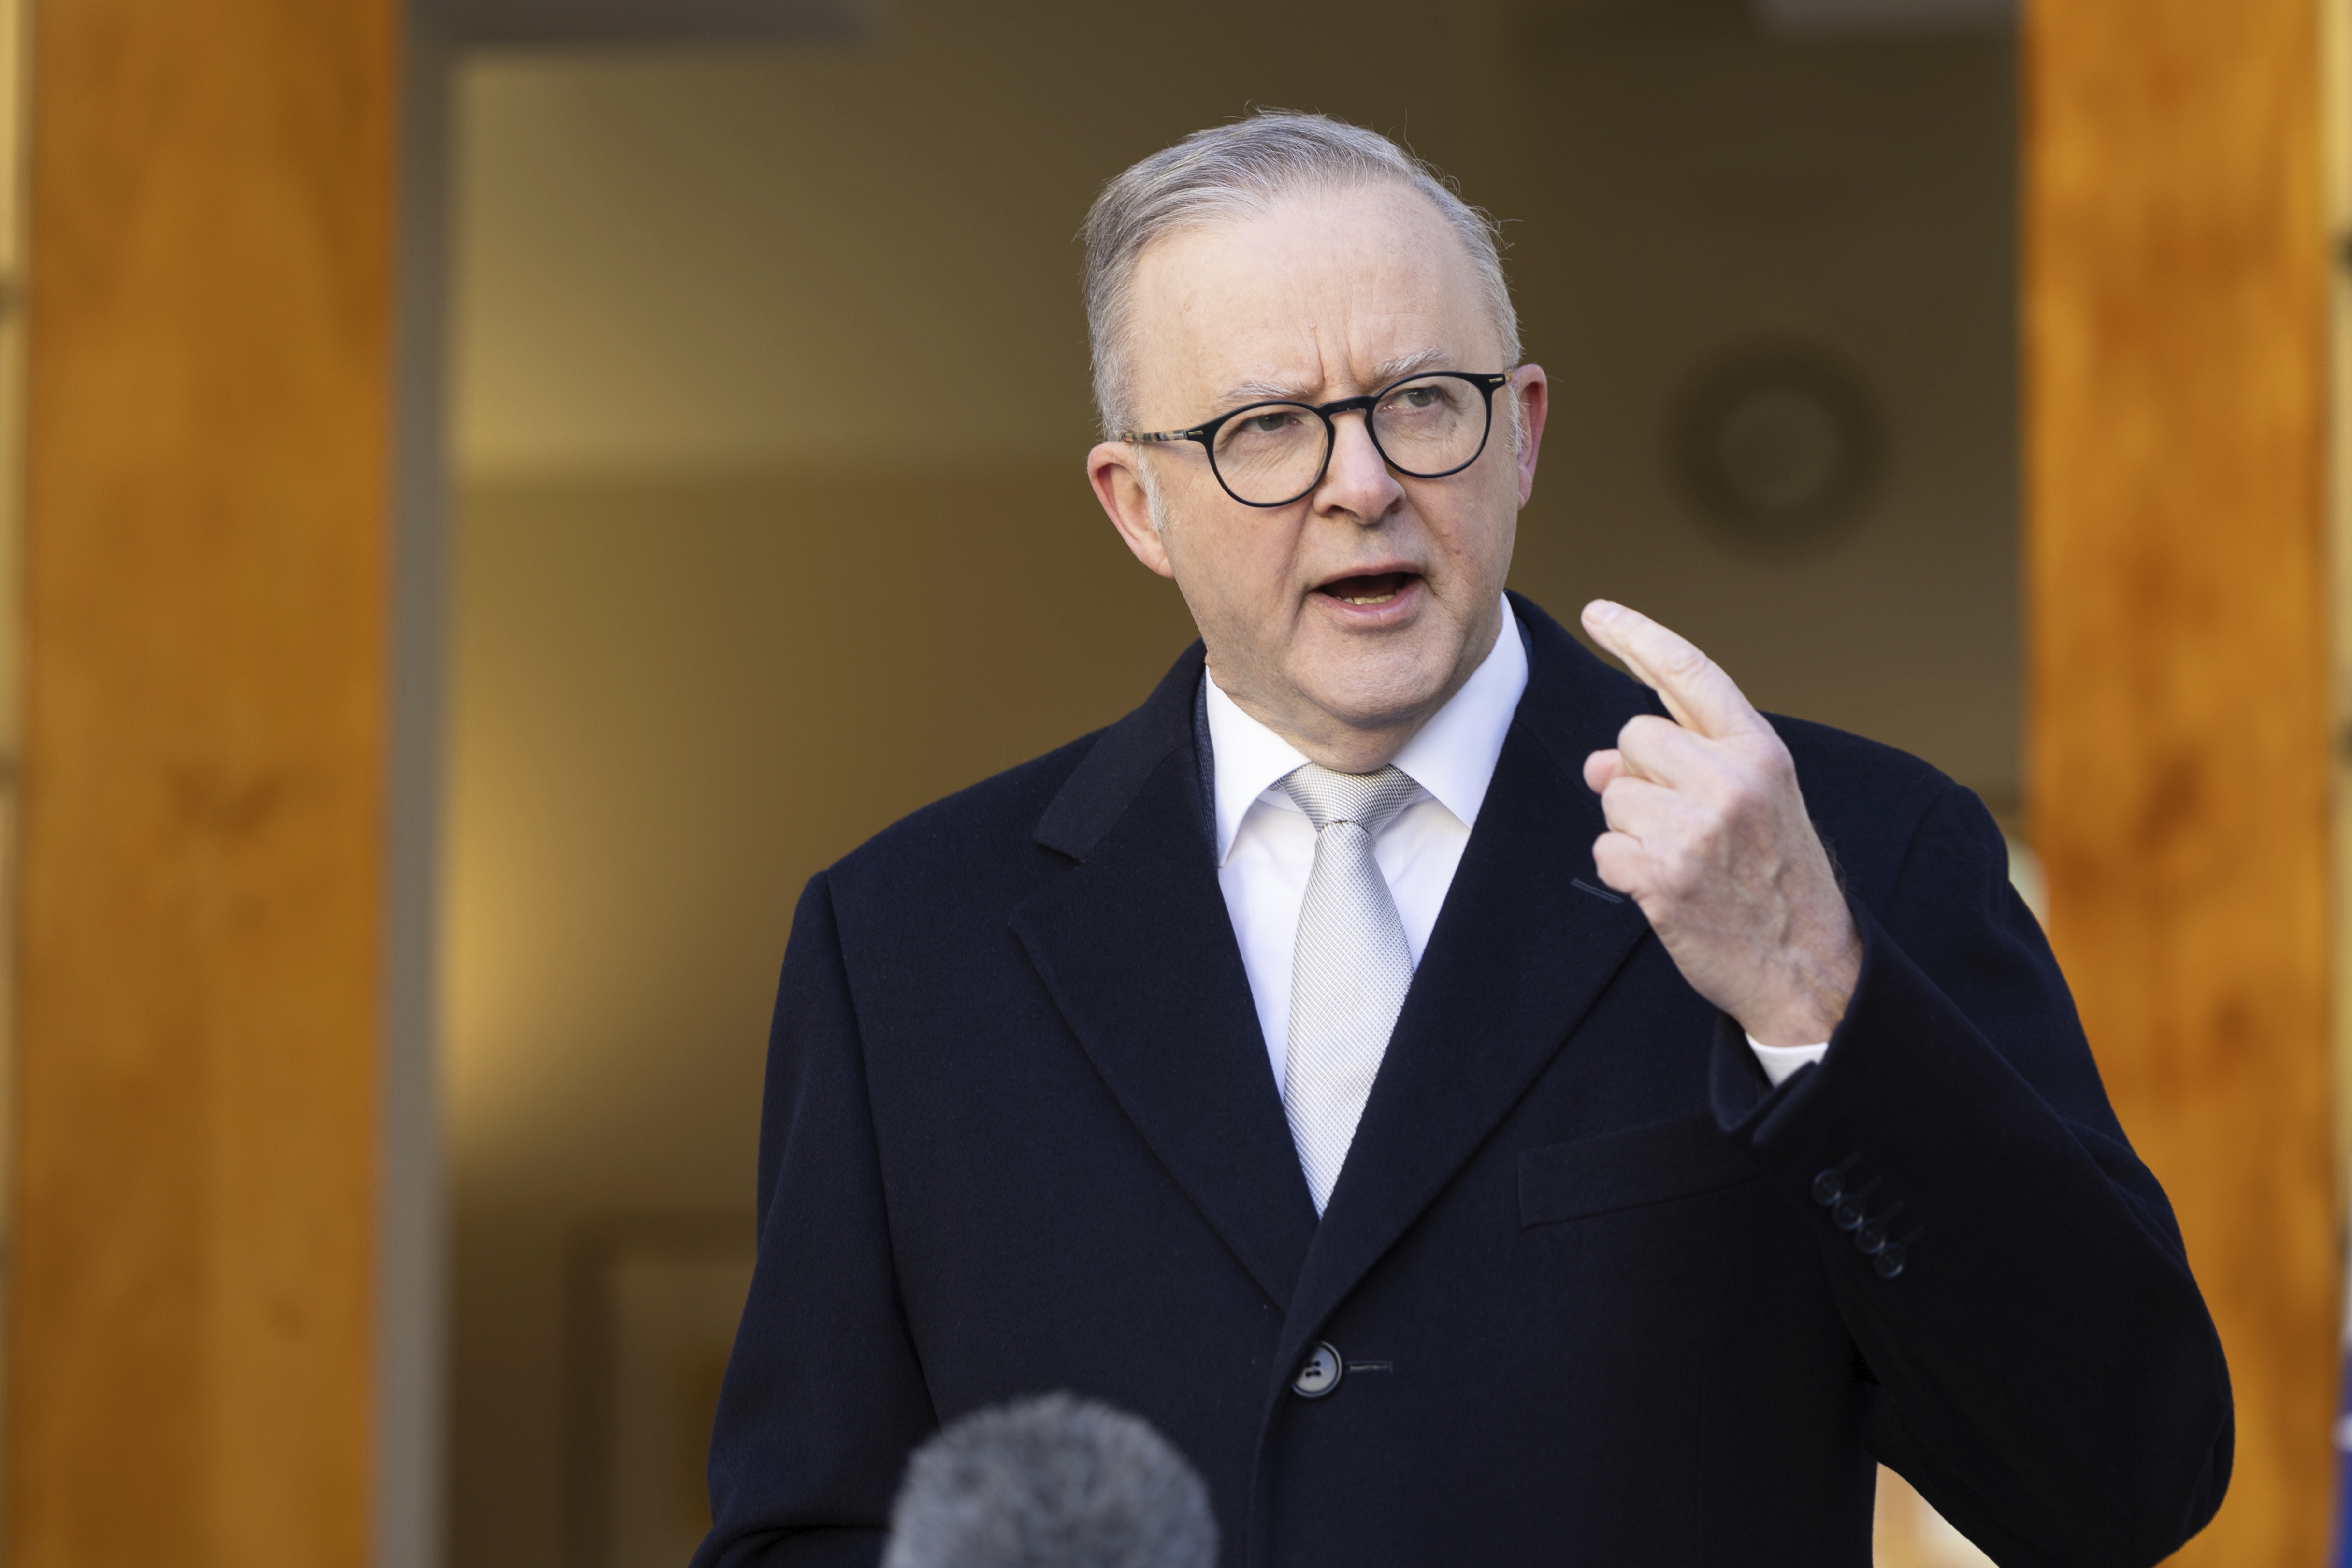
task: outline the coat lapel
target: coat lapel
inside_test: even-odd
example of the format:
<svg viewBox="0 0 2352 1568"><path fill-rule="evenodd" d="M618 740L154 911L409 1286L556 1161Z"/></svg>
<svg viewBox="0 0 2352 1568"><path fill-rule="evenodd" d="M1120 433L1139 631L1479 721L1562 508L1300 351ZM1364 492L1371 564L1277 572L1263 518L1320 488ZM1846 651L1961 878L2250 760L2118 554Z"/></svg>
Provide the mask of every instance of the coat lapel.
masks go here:
<svg viewBox="0 0 2352 1568"><path fill-rule="evenodd" d="M1512 596L1530 635L1530 676L1485 803L1411 988L1344 1167L1292 1297L1279 1366L1292 1365L1329 1312L1444 1188L1541 1073L1649 928L1637 905L1577 887L1601 888L1591 849L1605 827L1597 800L1581 781L1581 762L1591 750L1611 746L1626 718L1657 709L1646 691L1603 665L1534 605Z"/></svg>
<svg viewBox="0 0 2352 1568"><path fill-rule="evenodd" d="M1080 862L1014 912L1012 924L1052 997L1112 1094L1176 1183L1275 1303L1287 1306L1317 1224L1293 1147L1203 826L1206 818L1191 718L1202 663L1197 643L1142 707L1104 735L1040 821L1037 841Z"/></svg>

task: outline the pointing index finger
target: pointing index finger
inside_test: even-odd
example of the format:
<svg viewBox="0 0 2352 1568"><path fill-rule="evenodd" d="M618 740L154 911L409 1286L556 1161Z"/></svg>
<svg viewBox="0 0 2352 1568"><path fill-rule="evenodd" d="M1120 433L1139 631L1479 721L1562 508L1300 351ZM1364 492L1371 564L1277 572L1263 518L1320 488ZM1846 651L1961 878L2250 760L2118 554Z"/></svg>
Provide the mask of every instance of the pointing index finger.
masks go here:
<svg viewBox="0 0 2352 1568"><path fill-rule="evenodd" d="M1658 694L1677 723L1707 738L1720 738L1758 722L1755 710L1727 674L1692 643L1636 611L1603 599L1587 604L1580 618L1585 630L1605 649L1622 660L1633 675Z"/></svg>

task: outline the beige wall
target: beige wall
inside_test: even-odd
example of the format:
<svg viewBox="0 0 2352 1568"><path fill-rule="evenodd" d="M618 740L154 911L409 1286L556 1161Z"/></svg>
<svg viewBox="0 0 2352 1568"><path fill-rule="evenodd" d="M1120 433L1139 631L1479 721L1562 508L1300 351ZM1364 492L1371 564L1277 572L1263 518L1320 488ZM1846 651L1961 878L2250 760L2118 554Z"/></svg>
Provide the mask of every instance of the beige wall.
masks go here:
<svg viewBox="0 0 2352 1568"><path fill-rule="evenodd" d="M1698 33L1552 33L1532 39L1511 82L1513 159L1497 208L1521 217L1514 259L1530 353L1553 371L1556 404L1537 501L1524 518L1516 580L1559 611L1601 592L1651 611L1701 642L1763 706L1849 727L1923 755L2004 807L2014 804L2018 764L2012 161L2014 114L2008 40L1990 37L1769 44ZM1665 411L1697 367L1728 344L1785 336L1817 343L1851 365L1875 396L1890 447L1882 497L1856 535L1822 556L1779 563L1731 552L1695 520L1663 476L1659 431Z"/></svg>
<svg viewBox="0 0 2352 1568"><path fill-rule="evenodd" d="M509 57L475 63L460 80L457 445L463 463L448 878L446 1055L456 1237L455 1561L524 1568L560 1561L563 1249L594 1214L748 1208L767 1006L793 902L807 875L907 809L1110 719L1133 703L1192 633L1173 591L1129 561L1085 492L1079 460L1090 437L1073 235L1099 181L1175 134L1265 103L1326 109L1410 137L1511 224L1529 352L1553 371L1559 406L1514 580L1559 613L1600 591L1647 607L1700 637L1766 702L1895 740L2006 803L2017 779L2010 61L2005 39L1764 42L1703 6L1558 5L1540 26L1499 5L1467 6L1433 31L1425 6L1237 13L1230 26L1031 4L986 10L904 0L876 43L783 55ZM1659 421L1691 368L1730 341L1798 333L1833 346L1875 387L1896 443L1881 503L1850 542L1807 563L1761 564L1727 552L1685 514L1663 477Z"/></svg>
<svg viewBox="0 0 2352 1568"><path fill-rule="evenodd" d="M679 1210L748 1211L766 1010L793 905L803 879L888 821L956 787L1117 716L1191 634L1173 591L1132 566L1054 468L475 486L462 515L448 962L450 1139L456 1201L455 1521L460 1563L551 1563L560 1493L564 1250L592 1215Z"/></svg>

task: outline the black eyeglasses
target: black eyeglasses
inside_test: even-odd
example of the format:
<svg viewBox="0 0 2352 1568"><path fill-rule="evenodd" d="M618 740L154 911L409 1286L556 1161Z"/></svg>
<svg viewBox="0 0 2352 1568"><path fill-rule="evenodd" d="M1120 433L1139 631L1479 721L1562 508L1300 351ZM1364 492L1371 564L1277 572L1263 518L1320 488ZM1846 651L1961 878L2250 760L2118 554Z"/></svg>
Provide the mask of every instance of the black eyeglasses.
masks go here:
<svg viewBox="0 0 2352 1568"><path fill-rule="evenodd" d="M1493 395L1509 383L1511 371L1488 374L1443 371L1405 378L1375 393L1315 405L1284 400L1252 403L1183 431L1127 433L1118 439L1139 442L1194 441L1203 445L1219 485L1235 500L1256 508L1286 506L1310 494L1322 480L1336 443L1335 416L1360 410L1366 414L1368 434L1385 462L1401 476L1437 479L1461 471L1479 458L1491 432Z"/></svg>

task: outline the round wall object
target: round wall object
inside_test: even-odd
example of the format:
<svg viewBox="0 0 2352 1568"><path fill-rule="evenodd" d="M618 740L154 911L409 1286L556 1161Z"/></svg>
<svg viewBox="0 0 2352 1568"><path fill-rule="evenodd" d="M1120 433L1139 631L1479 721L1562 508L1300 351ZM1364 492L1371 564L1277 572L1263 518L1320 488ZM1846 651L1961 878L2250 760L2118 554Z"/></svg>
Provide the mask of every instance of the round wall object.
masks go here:
<svg viewBox="0 0 2352 1568"><path fill-rule="evenodd" d="M1726 356L1696 376L1670 422L1667 461L1675 481L1702 521L1724 542L1750 553L1779 556L1809 553L1843 538L1861 518L1880 478L1883 443L1870 399L1856 378L1829 354L1798 346L1776 345Z"/></svg>

